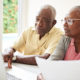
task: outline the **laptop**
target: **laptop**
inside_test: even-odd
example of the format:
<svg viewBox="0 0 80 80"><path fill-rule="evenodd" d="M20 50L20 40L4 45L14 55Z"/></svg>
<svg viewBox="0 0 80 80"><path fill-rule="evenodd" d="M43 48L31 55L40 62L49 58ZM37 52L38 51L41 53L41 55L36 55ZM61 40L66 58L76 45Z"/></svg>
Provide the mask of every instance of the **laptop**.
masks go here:
<svg viewBox="0 0 80 80"><path fill-rule="evenodd" d="M36 57L36 61L38 65L40 70L42 73L45 80L80 80L80 60L70 61L52 61L40 58Z"/></svg>

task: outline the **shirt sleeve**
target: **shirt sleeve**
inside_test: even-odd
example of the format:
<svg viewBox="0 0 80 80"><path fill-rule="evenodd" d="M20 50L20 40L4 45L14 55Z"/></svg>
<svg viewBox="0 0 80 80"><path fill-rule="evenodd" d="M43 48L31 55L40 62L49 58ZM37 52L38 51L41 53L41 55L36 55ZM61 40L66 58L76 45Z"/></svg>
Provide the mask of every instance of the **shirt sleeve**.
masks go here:
<svg viewBox="0 0 80 80"><path fill-rule="evenodd" d="M26 36L27 31L26 31L22 32L22 33L19 37L14 43L12 46L14 49L20 52L23 52L24 46L25 48L26 40L27 36L26 38L27 34Z"/></svg>
<svg viewBox="0 0 80 80"><path fill-rule="evenodd" d="M57 46L54 52L49 58L49 60L63 60L65 55L65 48L64 37L62 37Z"/></svg>
<svg viewBox="0 0 80 80"><path fill-rule="evenodd" d="M48 47L45 51L45 53L50 53L51 55L54 51L57 45L60 40L62 35L64 34L62 32L54 35L53 36L53 37L50 42Z"/></svg>

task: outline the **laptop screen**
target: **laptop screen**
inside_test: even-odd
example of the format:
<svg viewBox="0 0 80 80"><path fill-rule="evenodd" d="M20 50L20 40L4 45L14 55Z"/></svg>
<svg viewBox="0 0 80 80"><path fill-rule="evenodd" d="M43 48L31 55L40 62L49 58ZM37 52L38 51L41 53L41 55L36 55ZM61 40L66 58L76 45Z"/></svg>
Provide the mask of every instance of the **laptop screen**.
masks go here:
<svg viewBox="0 0 80 80"><path fill-rule="evenodd" d="M45 79L46 80L80 80L80 60L74 61L51 61L39 58L36 58L37 63L39 67L39 68L41 71Z"/></svg>

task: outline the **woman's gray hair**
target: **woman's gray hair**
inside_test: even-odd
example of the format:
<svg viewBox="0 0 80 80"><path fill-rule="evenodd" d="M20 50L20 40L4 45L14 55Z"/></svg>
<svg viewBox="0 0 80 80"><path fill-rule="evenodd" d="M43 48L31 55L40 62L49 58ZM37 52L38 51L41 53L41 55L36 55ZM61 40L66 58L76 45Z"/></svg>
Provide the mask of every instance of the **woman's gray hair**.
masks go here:
<svg viewBox="0 0 80 80"><path fill-rule="evenodd" d="M74 10L74 9L78 11L80 11L80 6L76 6L74 7L70 10Z"/></svg>
<svg viewBox="0 0 80 80"><path fill-rule="evenodd" d="M80 6L76 6L74 7L69 11L71 12L72 11L76 11L76 13L75 13L79 19L80 17Z"/></svg>

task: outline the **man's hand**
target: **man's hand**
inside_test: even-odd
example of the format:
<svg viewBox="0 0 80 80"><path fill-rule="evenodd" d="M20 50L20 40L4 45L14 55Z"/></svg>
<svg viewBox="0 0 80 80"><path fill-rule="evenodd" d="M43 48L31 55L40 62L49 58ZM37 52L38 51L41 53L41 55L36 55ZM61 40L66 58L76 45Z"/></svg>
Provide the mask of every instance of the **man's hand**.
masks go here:
<svg viewBox="0 0 80 80"><path fill-rule="evenodd" d="M45 80L43 77L42 73L41 73L37 76L37 80Z"/></svg>
<svg viewBox="0 0 80 80"><path fill-rule="evenodd" d="M11 48L7 49L6 49L3 54L4 61L7 62L8 62L8 68L12 68L12 61L14 50Z"/></svg>
<svg viewBox="0 0 80 80"><path fill-rule="evenodd" d="M40 58L48 59L50 55L49 53L46 53L42 55L41 54Z"/></svg>

